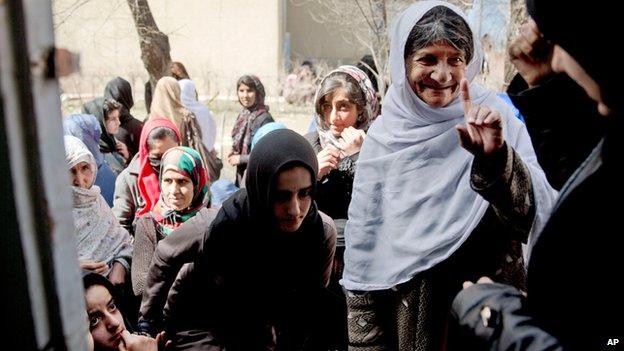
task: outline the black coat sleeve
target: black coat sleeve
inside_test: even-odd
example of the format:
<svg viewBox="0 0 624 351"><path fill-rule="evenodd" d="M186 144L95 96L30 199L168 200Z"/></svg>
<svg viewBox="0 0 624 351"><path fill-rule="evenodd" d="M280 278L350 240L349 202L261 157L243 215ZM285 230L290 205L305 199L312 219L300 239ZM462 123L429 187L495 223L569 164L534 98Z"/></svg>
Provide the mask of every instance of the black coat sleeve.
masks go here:
<svg viewBox="0 0 624 351"><path fill-rule="evenodd" d="M489 350L523 350L527 351L564 350L558 340L538 326L528 311L523 295L513 287L502 284L495 283L493 284L476 284L460 292L453 301L452 312L458 320L461 327L478 338L485 344Z"/></svg>
<svg viewBox="0 0 624 351"><path fill-rule="evenodd" d="M575 170L589 154L593 148L602 137L604 130L605 118L598 114L596 103L590 99L582 88L566 75L557 75L530 89L519 74L514 77L508 88L508 95L523 116L539 162L553 188L559 190ZM587 116L582 118L578 116Z"/></svg>

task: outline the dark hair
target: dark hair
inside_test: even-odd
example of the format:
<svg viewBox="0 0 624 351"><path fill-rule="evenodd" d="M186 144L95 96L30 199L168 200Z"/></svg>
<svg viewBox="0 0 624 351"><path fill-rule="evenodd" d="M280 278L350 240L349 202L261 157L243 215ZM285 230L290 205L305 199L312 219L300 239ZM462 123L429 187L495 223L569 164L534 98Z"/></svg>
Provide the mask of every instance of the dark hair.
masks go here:
<svg viewBox="0 0 624 351"><path fill-rule="evenodd" d="M242 75L238 80L236 86L237 91L242 84L247 86L256 92L256 100L255 105L264 104L264 100L266 95L265 92L264 87L258 78L254 76L250 75Z"/></svg>
<svg viewBox="0 0 624 351"><path fill-rule="evenodd" d="M172 77L176 79L177 80L186 79L190 79L190 77L187 72L184 66L181 62L172 62L170 66L170 70Z"/></svg>
<svg viewBox="0 0 624 351"><path fill-rule="evenodd" d="M239 78L236 85L237 89L243 84L247 86L257 92L256 82L255 81L252 76L248 75L244 75Z"/></svg>
<svg viewBox="0 0 624 351"><path fill-rule="evenodd" d="M451 9L443 6L436 6L430 10L415 24L408 37L404 51L404 59L406 59L415 52L432 44L443 42L447 43L459 50L464 52L466 60L466 65L472 58L474 49L473 36L470 27L462 17Z"/></svg>
<svg viewBox="0 0 624 351"><path fill-rule="evenodd" d="M117 110L121 110L122 109L122 105L116 101L111 99L105 99L103 103L102 107L104 114L104 119L108 121L108 115L113 112Z"/></svg>
<svg viewBox="0 0 624 351"><path fill-rule="evenodd" d="M163 126L154 128L148 135L147 140L148 149L152 148L155 141L158 140L163 140L166 138L170 138L179 144L180 142L177 135L173 129Z"/></svg>
<svg viewBox="0 0 624 351"><path fill-rule="evenodd" d="M83 283L85 291L92 286L96 285L100 285L105 287L112 294L116 292L116 289L112 283L105 277L99 274L95 273L88 273L83 276Z"/></svg>
<svg viewBox="0 0 624 351"><path fill-rule="evenodd" d="M376 72L377 68L372 55L370 54L366 54L359 60L355 66L361 70L367 75L373 86L376 92L378 91L378 85L377 78L373 70Z"/></svg>
<svg viewBox="0 0 624 351"><path fill-rule="evenodd" d="M323 113L322 108L326 101L327 96L331 94L340 88L345 89L350 102L356 104L359 110L358 119L359 123L366 108L366 98L357 81L347 73L343 72L334 72L323 80L319 88L316 101L315 102L315 109L317 114L323 118Z"/></svg>
<svg viewBox="0 0 624 351"><path fill-rule="evenodd" d="M125 307L124 304L121 291L116 287L105 277L99 274L95 273L88 273L83 276L83 283L85 295L88 289L93 286L102 286L106 288L111 295L115 302L115 303L121 314L126 328L131 333L135 331L135 329L131 322L128 320L124 314ZM95 349L97 350L97 344Z"/></svg>

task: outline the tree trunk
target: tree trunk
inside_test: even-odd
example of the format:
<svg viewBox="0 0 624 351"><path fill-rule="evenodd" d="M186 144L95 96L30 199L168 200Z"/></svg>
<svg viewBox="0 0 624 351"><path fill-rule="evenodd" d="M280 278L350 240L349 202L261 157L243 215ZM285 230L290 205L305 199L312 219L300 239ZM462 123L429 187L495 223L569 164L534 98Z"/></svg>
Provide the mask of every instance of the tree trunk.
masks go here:
<svg viewBox="0 0 624 351"><path fill-rule="evenodd" d="M521 26L525 21L526 23L527 15L525 3L525 0L510 0L510 11L509 24L507 30L507 48L509 45L518 34ZM516 73L516 69L510 61L508 56L506 56L505 63L505 72L504 81L505 87L508 86L511 81Z"/></svg>
<svg viewBox="0 0 624 351"><path fill-rule="evenodd" d="M389 42L387 30L387 21L386 0L373 0L371 7L372 30L375 41L371 53L373 56L377 70L376 75L379 93L382 100L385 95L385 92L388 78L387 75L388 70Z"/></svg>
<svg viewBox="0 0 624 351"><path fill-rule="evenodd" d="M167 36L159 30L149 7L147 0L127 0L129 6L132 14L140 41L141 57L145 67L148 72L151 86L153 91L157 81L162 77L168 75L169 67L171 63L170 50L170 44Z"/></svg>

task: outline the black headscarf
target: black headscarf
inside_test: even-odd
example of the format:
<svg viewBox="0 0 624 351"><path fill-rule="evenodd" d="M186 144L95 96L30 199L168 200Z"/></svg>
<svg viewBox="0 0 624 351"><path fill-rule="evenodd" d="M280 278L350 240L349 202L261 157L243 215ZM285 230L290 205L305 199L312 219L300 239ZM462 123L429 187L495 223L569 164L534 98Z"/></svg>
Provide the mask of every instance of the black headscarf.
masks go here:
<svg viewBox="0 0 624 351"><path fill-rule="evenodd" d="M242 189L225 201L219 214L213 223L209 240L211 244L206 243L205 249L212 252L208 256L220 256L218 265L223 264L223 270L230 272L230 280L245 285L251 281L258 280L269 290L279 290L284 283L292 287L299 286L321 285L322 260L320 252L325 235L323 223L316 206L313 200L306 217L298 230L293 233L281 233L277 228L273 211L272 191L279 172L294 165L301 166L310 171L313 199L316 185L315 178L318 169L316 156L310 144L302 136L291 130L276 130L263 137L254 148L250 156L249 166L247 170L246 188Z"/></svg>
<svg viewBox="0 0 624 351"><path fill-rule="evenodd" d="M276 130L263 137L253 149L247 169L246 188L242 189L225 201L204 240L199 258L200 277L212 276L219 285L224 297L215 309L223 309L223 324L232 326L226 328L232 335L231 343L258 343L254 339L266 323L280 323L290 311L303 309L302 305L314 305L322 288L324 227L321 217L313 201L301 227L295 233L281 233L277 228L273 211L272 191L279 173L295 165L309 170L311 185L315 189L315 176L318 168L316 154L305 138L290 130ZM250 287L254 297L249 299ZM245 315L244 320L236 316Z"/></svg>
<svg viewBox="0 0 624 351"><path fill-rule="evenodd" d="M129 82L120 77L117 77L106 84L104 92L104 98L116 100L118 102L122 105L122 109L120 111L120 128L115 137L127 146L131 158L139 151L139 144L143 123L131 115L130 111L134 104L131 86Z"/></svg>
<svg viewBox="0 0 624 351"><path fill-rule="evenodd" d="M624 71L618 68L617 62L610 62L607 56L615 51L619 45L617 38L621 31L620 25L621 17L617 1L596 0L582 5L562 0L527 0L527 8L530 15L534 19L545 38L560 46L570 54L600 86L604 102L609 108L621 111L622 100L620 95L620 86L624 80Z"/></svg>
<svg viewBox="0 0 624 351"><path fill-rule="evenodd" d="M116 77L116 78L108 82L105 88L104 93L104 98L114 100L118 102L123 106L122 110L120 114L120 120L123 125L125 120L132 117L129 112L134 104L131 87L129 82L124 79L120 77Z"/></svg>
<svg viewBox="0 0 624 351"><path fill-rule="evenodd" d="M99 145L101 153L109 153L116 152L116 140L114 136L109 133L106 129L106 123L103 108L104 98L97 98L83 105L83 113L93 115L98 119L102 132L100 138Z"/></svg>

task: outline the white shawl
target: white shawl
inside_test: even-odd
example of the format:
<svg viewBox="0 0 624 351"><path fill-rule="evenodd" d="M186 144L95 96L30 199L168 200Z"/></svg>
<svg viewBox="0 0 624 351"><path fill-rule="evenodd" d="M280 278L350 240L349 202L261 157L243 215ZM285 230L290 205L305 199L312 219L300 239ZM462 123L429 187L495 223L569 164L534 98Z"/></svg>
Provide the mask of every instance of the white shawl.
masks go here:
<svg viewBox="0 0 624 351"><path fill-rule="evenodd" d="M184 79L177 81L181 89L181 100L185 107L195 114L201 130L202 136L202 141L208 151L212 151L216 140L217 128L216 122L210 109L201 103L197 101L197 94L195 85L190 79Z"/></svg>
<svg viewBox="0 0 624 351"><path fill-rule="evenodd" d="M422 1L411 6L398 17L391 33L390 64L393 83L384 101L381 116L371 125L360 153L345 233L346 245L344 274L341 283L346 289L367 291L387 289L409 280L418 273L426 270L445 260L460 247L480 221L490 204L470 188L470 173L473 156L459 145L459 139L454 126L464 121L461 99L457 98L445 108L432 108L417 97L407 82L403 55L408 36L414 25L432 8L440 5L448 7L460 15L468 22L464 14L456 7L440 1ZM485 105L499 111L503 117L505 141L520 155L530 172L536 207L536 220L540 221L549 213L556 193L550 186L538 164L525 126L515 118L509 106L490 91L472 82L470 88L473 103ZM471 82L480 70L483 57L478 38L472 34L475 47L473 57L466 70L466 78Z"/></svg>
<svg viewBox="0 0 624 351"><path fill-rule="evenodd" d="M130 235L118 222L112 211L100 193L100 188L94 184L90 189L86 189L73 186L73 213L79 260L88 260L107 263L108 269L103 275L107 276L115 260L119 261L129 271L133 247ZM65 136L66 159L69 169L84 160L90 163L94 172L94 180L96 170L95 159L81 140L72 136Z"/></svg>

